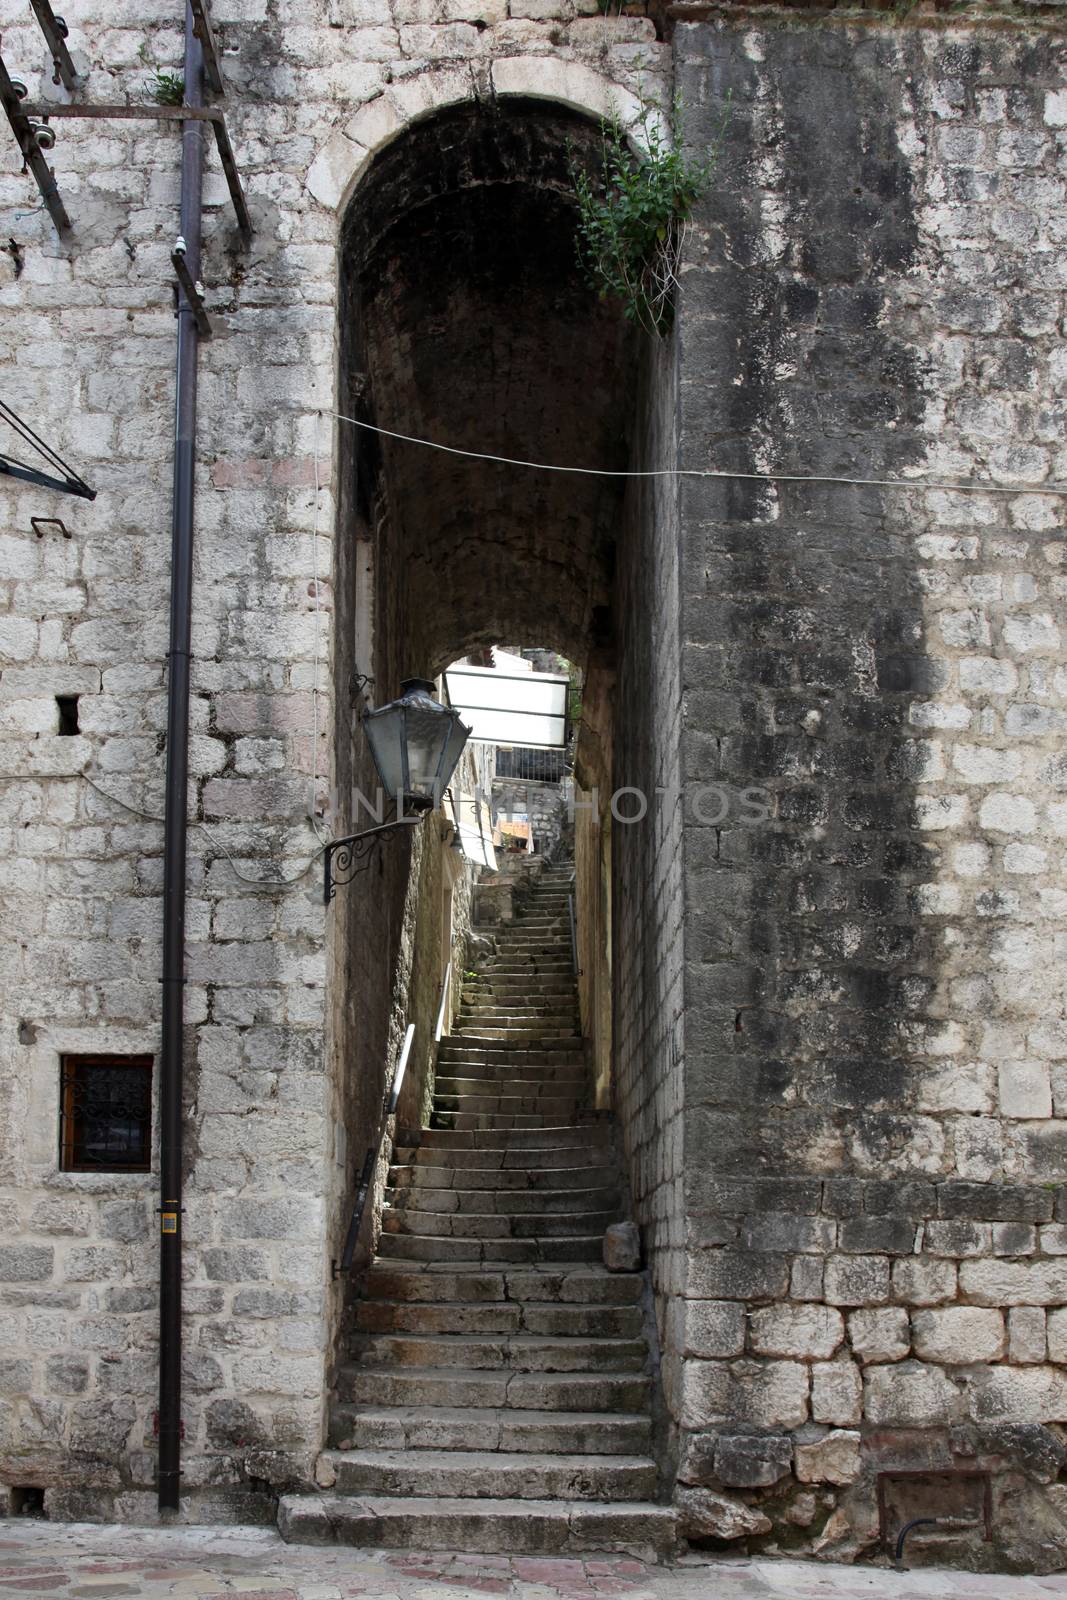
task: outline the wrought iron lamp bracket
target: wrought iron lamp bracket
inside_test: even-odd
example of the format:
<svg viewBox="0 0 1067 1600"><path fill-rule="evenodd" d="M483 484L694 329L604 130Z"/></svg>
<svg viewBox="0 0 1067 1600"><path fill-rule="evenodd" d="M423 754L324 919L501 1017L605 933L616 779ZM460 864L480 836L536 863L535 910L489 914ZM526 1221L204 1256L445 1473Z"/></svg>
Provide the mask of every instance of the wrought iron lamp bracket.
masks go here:
<svg viewBox="0 0 1067 1600"><path fill-rule="evenodd" d="M328 906L335 895L337 887L343 886L369 867L379 845L418 825L423 819L425 813L415 816L405 816L353 835L332 841L324 848L324 904Z"/></svg>

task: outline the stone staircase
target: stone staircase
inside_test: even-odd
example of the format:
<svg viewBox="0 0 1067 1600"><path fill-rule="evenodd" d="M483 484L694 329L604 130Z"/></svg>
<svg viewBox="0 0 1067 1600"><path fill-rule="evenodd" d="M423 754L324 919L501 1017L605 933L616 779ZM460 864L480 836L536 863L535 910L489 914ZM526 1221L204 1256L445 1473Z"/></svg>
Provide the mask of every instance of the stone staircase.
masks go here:
<svg viewBox="0 0 1067 1600"><path fill-rule="evenodd" d="M498 939L496 953L466 986L456 1030L440 1044L432 1121L414 1143L394 1149L378 1254L366 1275L349 1360L339 1371L328 1449L319 1460L319 1480L333 1486L321 1495L282 1497L278 1527L289 1541L497 1553L574 1553L610 1549L653 1558L674 1548L674 1511L656 1502L657 1468L651 1454L649 1357L642 1329L642 1276L608 1273L602 1265L603 1230L620 1216L620 1190L610 1120L587 1109L589 1081L578 1019L567 910L570 868L545 870L521 915Z"/></svg>

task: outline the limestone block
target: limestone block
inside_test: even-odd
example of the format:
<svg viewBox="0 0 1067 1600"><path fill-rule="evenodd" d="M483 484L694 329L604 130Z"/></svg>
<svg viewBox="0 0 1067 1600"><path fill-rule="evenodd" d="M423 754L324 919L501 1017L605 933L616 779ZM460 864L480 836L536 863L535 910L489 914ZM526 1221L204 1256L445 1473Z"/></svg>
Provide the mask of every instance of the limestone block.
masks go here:
<svg viewBox="0 0 1067 1600"><path fill-rule="evenodd" d="M681 1418L683 1426L697 1431L717 1422L743 1423L769 1429L793 1428L806 1421L808 1414L808 1366L803 1363L782 1360L700 1361L690 1358L684 1362L681 1390Z"/></svg>
<svg viewBox="0 0 1067 1600"><path fill-rule="evenodd" d="M898 1364L871 1367L866 1370L864 1381L864 1412L867 1422L907 1427L941 1426L960 1417L963 1408L960 1392L940 1368L911 1360Z"/></svg>
<svg viewBox="0 0 1067 1600"><path fill-rule="evenodd" d="M735 1301L701 1300L686 1300L681 1302L683 1327L680 1340L683 1353L706 1358L740 1355L744 1348L746 1318L743 1306Z"/></svg>
<svg viewBox="0 0 1067 1600"><path fill-rule="evenodd" d="M717 1437L714 1455L714 1471L719 1480L728 1487L750 1487L769 1486L790 1474L793 1450L791 1439L783 1436L766 1437L724 1434Z"/></svg>
<svg viewBox="0 0 1067 1600"><path fill-rule="evenodd" d="M675 1504L678 1510L679 1530L683 1536L693 1538L710 1537L729 1540L767 1533L773 1527L768 1517L761 1512L738 1501L704 1488L682 1487L675 1491Z"/></svg>
<svg viewBox="0 0 1067 1600"><path fill-rule="evenodd" d="M846 1306L860 1306L882 1303L889 1299L890 1261L886 1256L842 1256L830 1257L826 1264L825 1297L829 1305Z"/></svg>
<svg viewBox="0 0 1067 1600"><path fill-rule="evenodd" d="M1018 1118L1049 1118L1052 1114L1052 1095L1049 1063L1040 1061L1005 1061L999 1066L998 1075L1000 1107L1004 1116Z"/></svg>
<svg viewBox="0 0 1067 1600"><path fill-rule="evenodd" d="M1005 1353L1004 1319L1001 1311L971 1306L955 1306L917 1311L912 1320L916 1354L922 1359L954 1365L999 1360Z"/></svg>
<svg viewBox="0 0 1067 1600"><path fill-rule="evenodd" d="M1015 1364L1043 1363L1046 1359L1046 1312L1040 1307L1015 1307L1008 1312L1008 1359ZM1054 1356L1053 1359L1062 1360L1063 1356Z"/></svg>
<svg viewBox="0 0 1067 1600"><path fill-rule="evenodd" d="M851 1430L834 1430L817 1442L810 1444L798 1444L796 1448L796 1476L800 1482L826 1482L842 1485L854 1482L860 1473L860 1432Z"/></svg>
<svg viewBox="0 0 1067 1600"><path fill-rule="evenodd" d="M605 1231L603 1242L603 1261L608 1270L618 1272L632 1272L641 1269L641 1243L638 1229L631 1220L609 1225Z"/></svg>
<svg viewBox="0 0 1067 1600"><path fill-rule="evenodd" d="M840 1312L829 1306L802 1304L769 1307L751 1314L749 1320L753 1348L758 1354L814 1360L826 1359L834 1354L844 1338L844 1320Z"/></svg>
<svg viewBox="0 0 1067 1600"><path fill-rule="evenodd" d="M811 1370L812 1393L811 1398L812 1415L815 1421L845 1426L859 1422L862 1414L862 1379L859 1367L846 1356L835 1361L815 1364Z"/></svg>
<svg viewBox="0 0 1067 1600"><path fill-rule="evenodd" d="M852 1312L848 1317L849 1338L853 1350L865 1364L901 1360L909 1354L911 1345L910 1326L907 1312L898 1306L873 1309L863 1309Z"/></svg>

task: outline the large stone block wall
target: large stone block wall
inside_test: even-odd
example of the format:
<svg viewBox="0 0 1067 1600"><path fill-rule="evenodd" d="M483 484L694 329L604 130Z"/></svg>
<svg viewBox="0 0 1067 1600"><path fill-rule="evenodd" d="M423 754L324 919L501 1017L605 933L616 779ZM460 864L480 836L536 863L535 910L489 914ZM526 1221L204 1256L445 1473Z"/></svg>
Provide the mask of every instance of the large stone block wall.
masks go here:
<svg viewBox="0 0 1067 1600"><path fill-rule="evenodd" d="M992 1475L992 1542L977 1527L932 1536L941 1556L1048 1568L1067 1557L1061 1468L1067 1391L1061 1324L1067 1144L1063 974L1064 497L1057 495L687 480L682 489L683 756L685 780L765 787L772 816L760 826L686 824L685 1173L688 1243L679 1499L694 1530L853 1558L879 1541L878 1474L975 1471ZM733 106L684 282L680 323L681 465L865 478L1063 482L1061 337L1064 209L1063 44L1034 28L863 27L770 18L678 28L675 57L692 140L709 141L729 90ZM945 1503L942 1480L921 1490L928 1516Z"/></svg>
<svg viewBox="0 0 1067 1600"><path fill-rule="evenodd" d="M680 1405L681 1352L677 1314L685 1284L683 1137L684 1092L683 871L679 760L682 707L680 679L678 494L673 478L662 477L631 484L621 541L616 611L619 638L609 790L599 796L602 826L611 831L614 1102L620 1120L636 1220L641 1227L655 1302L665 1396L670 1410ZM651 353L643 373L637 463L653 470L671 465L678 397L674 350L667 345Z"/></svg>
<svg viewBox="0 0 1067 1600"><path fill-rule="evenodd" d="M212 8L232 90L227 117L258 231L248 252L239 251L222 175L208 150L203 275L216 335L201 351L193 642L186 1072L189 1119L185 1230L185 1485L211 1514L248 1513L247 1487L308 1480L319 1445L341 1297L328 1275L343 1220L354 1146L375 1110L397 1032L389 963L413 947L403 864L326 914L314 855L321 835L304 814L359 776L347 754L353 711L346 679L336 714L341 743L332 765L333 666L374 661L373 640L336 648L331 575L355 582L350 551L334 563L338 269L342 203L375 152L416 116L481 95L538 95L598 114L658 78L668 60L644 18L601 19L592 0L557 6L460 0L441 22L408 0L335 6L220 0ZM0 1055L1 1157L0 1337L14 1357L0 1372L0 1482L46 1486L52 1508L139 1514L153 1505L157 1265L154 1179L57 1173L59 1053L157 1051L174 340L170 251L178 226L179 140L172 125L66 121L51 159L75 229L73 245L61 247L11 146L0 179L14 247L0 253L5 398L99 490L91 506L6 482L0 490L0 726L6 777L0 789L6 928ZM87 98L110 103L144 99L152 69L180 67L183 6L86 0L66 8L72 49L92 63ZM41 33L22 4L0 3L5 60L37 96L55 93ZM79 735L59 737L56 695L79 695ZM33 533L30 516L61 514L71 533ZM338 600L349 629L366 629L345 595ZM358 1077L352 1046L368 1054L374 1074Z"/></svg>

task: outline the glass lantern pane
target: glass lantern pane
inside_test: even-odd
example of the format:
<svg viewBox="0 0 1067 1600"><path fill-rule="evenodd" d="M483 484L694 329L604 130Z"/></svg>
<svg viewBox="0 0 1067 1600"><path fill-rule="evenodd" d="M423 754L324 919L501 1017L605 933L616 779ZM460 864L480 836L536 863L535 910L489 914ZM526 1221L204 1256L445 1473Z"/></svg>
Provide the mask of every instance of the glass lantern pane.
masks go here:
<svg viewBox="0 0 1067 1600"><path fill-rule="evenodd" d="M402 792L404 781L402 751L404 720L404 709L394 704L375 712L365 712L363 719L364 729L379 776L386 791L394 799Z"/></svg>

